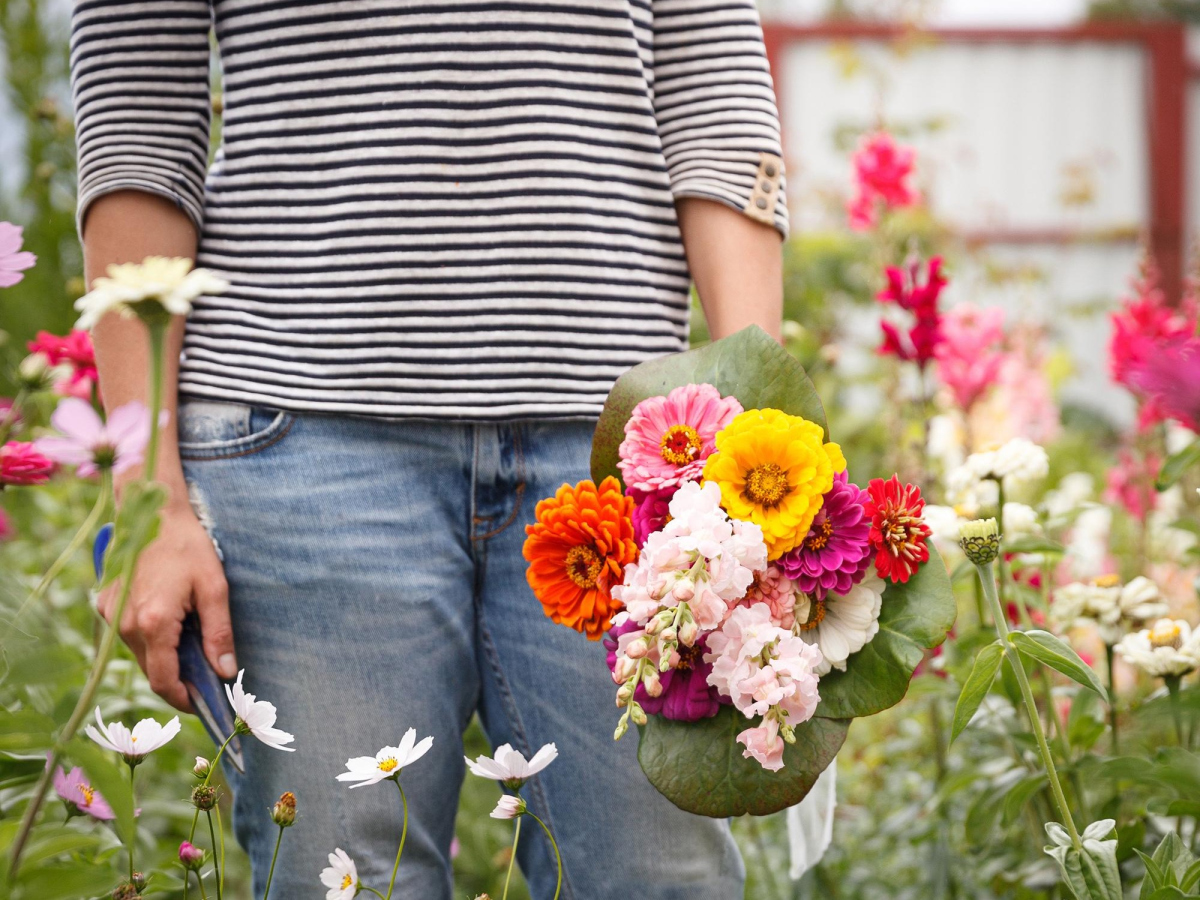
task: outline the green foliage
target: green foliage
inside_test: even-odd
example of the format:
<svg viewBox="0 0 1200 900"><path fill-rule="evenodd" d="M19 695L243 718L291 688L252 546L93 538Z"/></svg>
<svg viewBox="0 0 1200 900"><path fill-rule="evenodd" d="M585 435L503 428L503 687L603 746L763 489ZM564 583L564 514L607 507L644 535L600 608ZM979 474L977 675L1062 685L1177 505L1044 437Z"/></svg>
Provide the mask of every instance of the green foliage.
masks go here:
<svg viewBox="0 0 1200 900"><path fill-rule="evenodd" d="M1102 697L1107 697L1107 692L1092 668L1086 664L1066 642L1048 632L1040 630L1014 631L1009 636L1010 643L1023 655L1036 660L1066 675L1077 683L1092 690Z"/></svg>
<svg viewBox="0 0 1200 900"><path fill-rule="evenodd" d="M967 726L990 690L1004 655L1004 646L999 640L983 648L976 657L973 666L956 703L951 733L951 741L955 740Z"/></svg>

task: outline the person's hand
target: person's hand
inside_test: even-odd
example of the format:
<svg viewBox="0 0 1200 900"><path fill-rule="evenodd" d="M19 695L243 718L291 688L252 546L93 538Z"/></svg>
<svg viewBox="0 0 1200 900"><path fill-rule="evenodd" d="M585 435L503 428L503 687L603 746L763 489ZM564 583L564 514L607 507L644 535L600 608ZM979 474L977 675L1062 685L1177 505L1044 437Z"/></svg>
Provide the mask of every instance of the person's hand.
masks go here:
<svg viewBox="0 0 1200 900"><path fill-rule="evenodd" d="M206 657L218 674L225 678L235 678L237 669L229 610L227 581L211 540L189 507L164 509L158 538L140 555L131 591L120 625L120 635L135 655L153 690L171 705L184 712L192 711L188 696L179 676L178 645L185 615L194 610L199 614ZM102 592L97 603L100 613L110 623L121 587L117 581Z"/></svg>

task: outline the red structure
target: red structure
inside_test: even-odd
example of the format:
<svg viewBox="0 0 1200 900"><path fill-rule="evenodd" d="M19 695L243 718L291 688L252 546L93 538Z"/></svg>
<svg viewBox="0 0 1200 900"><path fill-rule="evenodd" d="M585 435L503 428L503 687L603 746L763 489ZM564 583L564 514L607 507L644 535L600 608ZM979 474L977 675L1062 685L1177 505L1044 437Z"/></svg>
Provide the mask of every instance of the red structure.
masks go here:
<svg viewBox="0 0 1200 900"><path fill-rule="evenodd" d="M849 21L803 26L765 24L764 34L777 92L781 98L787 91L786 50L795 43L810 41L909 41L915 38L956 43L1120 43L1137 45L1142 50L1147 66L1146 132L1149 164L1148 181L1147 240L1162 272L1164 290L1173 303L1180 298L1186 261L1187 133L1187 96L1190 79L1200 77L1200 68L1189 62L1185 28L1182 24L1155 22L1091 23L1062 29L972 29L952 28L915 31L908 26ZM1025 233L979 234L979 240L1040 243L1072 240L1070 234Z"/></svg>

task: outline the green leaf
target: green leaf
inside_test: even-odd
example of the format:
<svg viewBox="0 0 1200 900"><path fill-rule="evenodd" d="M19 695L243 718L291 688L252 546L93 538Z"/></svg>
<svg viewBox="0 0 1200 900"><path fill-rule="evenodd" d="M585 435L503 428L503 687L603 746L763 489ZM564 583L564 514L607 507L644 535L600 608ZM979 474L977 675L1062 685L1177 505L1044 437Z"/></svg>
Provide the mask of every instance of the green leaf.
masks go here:
<svg viewBox="0 0 1200 900"><path fill-rule="evenodd" d="M1163 466L1156 481L1156 487L1158 491L1165 491L1179 481L1190 468L1200 462L1200 438L1197 438L1187 447L1169 457Z"/></svg>
<svg viewBox="0 0 1200 900"><path fill-rule="evenodd" d="M591 462L592 479L598 483L606 476L618 477L618 449L624 437L624 426L635 406L644 399L667 394L673 388L692 383L710 383L723 395L736 397L744 408L774 408L815 422L828 432L824 410L815 388L800 363L758 326L750 326L732 335L697 349L648 361L631 368L617 380L607 399L595 431Z"/></svg>
<svg viewBox="0 0 1200 900"><path fill-rule="evenodd" d="M1147 900L1191 900L1196 896L1191 894L1186 893L1176 886L1167 886L1156 890L1149 894Z"/></svg>
<svg viewBox="0 0 1200 900"><path fill-rule="evenodd" d="M1135 852L1142 861L1146 869L1146 873L1139 895L1139 900L1146 900L1157 889L1164 886L1167 881L1166 871L1152 858L1139 849L1135 848Z"/></svg>
<svg viewBox="0 0 1200 900"><path fill-rule="evenodd" d="M1012 632L1009 636L1009 640L1022 654L1039 661L1062 673L1083 686L1089 688L1102 697L1108 696L1106 690L1095 673L1078 655L1071 647L1059 638L1045 631L1033 630L1024 632L1018 631Z"/></svg>
<svg viewBox="0 0 1200 900"><path fill-rule="evenodd" d="M114 826L123 843L129 843L135 826L134 810L129 781L129 773L126 765L115 761L114 755L103 750L89 740L77 736L67 747L67 756L83 769L91 785L100 792L115 814Z"/></svg>
<svg viewBox="0 0 1200 900"><path fill-rule="evenodd" d="M1062 544L1043 537L1028 535L1005 541L1003 548L1006 553L1036 554L1064 554L1067 550Z"/></svg>
<svg viewBox="0 0 1200 900"><path fill-rule="evenodd" d="M951 742L955 740L967 726L990 689L1004 654L1004 646L998 640L986 646L977 654L971 671L958 698L955 708L952 727Z"/></svg>
<svg viewBox="0 0 1200 900"><path fill-rule="evenodd" d="M895 705L905 696L913 673L924 657L925 649L938 646L953 626L957 607L945 566L935 548L929 546L930 558L906 584L888 584L883 595L878 634L861 650L848 659L846 672L832 671L821 678L819 687L821 699L816 715L833 718L850 718L871 715Z"/></svg>
<svg viewBox="0 0 1200 900"><path fill-rule="evenodd" d="M1196 860L1186 869L1180 879L1180 887L1185 891L1189 891L1200 885L1200 860Z"/></svg>
<svg viewBox="0 0 1200 900"><path fill-rule="evenodd" d="M1113 839L1104 841L1088 840L1084 841L1084 849L1081 855L1081 871L1090 891L1093 900L1123 900L1123 895L1118 864L1116 859L1117 841Z"/></svg>
<svg viewBox="0 0 1200 900"><path fill-rule="evenodd" d="M811 789L820 773L833 761L848 732L850 721L816 718L795 727L796 742L784 749L784 768L775 773L764 769L756 760L743 758L743 746L737 743L736 735L755 724L731 707L724 706L716 716L695 722L678 722L654 716L641 728L638 755L641 766L652 785L679 808L700 815L723 819L746 814L766 815L797 804Z"/></svg>
<svg viewBox="0 0 1200 900"><path fill-rule="evenodd" d="M1009 791L1004 800L1003 822L1007 825L1016 820L1021 814L1032 797L1048 784L1048 776L1039 773L1027 776L1018 781Z"/></svg>
<svg viewBox="0 0 1200 900"><path fill-rule="evenodd" d="M167 499L165 488L157 483L133 482L125 489L115 522L112 543L105 556L101 586L107 586L117 579L125 570L157 536L160 522L160 512Z"/></svg>

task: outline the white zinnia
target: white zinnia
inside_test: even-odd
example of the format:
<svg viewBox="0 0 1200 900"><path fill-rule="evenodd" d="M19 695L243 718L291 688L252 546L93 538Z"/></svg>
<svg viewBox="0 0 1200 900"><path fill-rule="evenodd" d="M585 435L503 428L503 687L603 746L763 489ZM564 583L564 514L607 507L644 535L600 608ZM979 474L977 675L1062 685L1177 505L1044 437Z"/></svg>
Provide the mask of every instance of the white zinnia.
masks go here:
<svg viewBox="0 0 1200 900"><path fill-rule="evenodd" d="M90 329L109 311L117 311L124 315L136 315L135 305L146 302L157 302L168 314L185 316L191 311L194 300L200 296L221 293L229 287L229 283L205 268L194 269L191 259L150 256L141 262L109 265L106 276L95 279L92 290L75 301L75 309L81 313L75 328Z"/></svg>
<svg viewBox="0 0 1200 900"><path fill-rule="evenodd" d="M273 748L293 752L295 748L283 746L294 741L294 736L274 727L277 716L276 706L266 701L258 701L254 695L246 692L242 684L244 669L238 672L236 681L232 688L226 684L226 692L230 703L236 715L235 729L244 733L248 732L260 741Z"/></svg>
<svg viewBox="0 0 1200 900"><path fill-rule="evenodd" d="M796 633L806 642L817 646L824 658L814 670L817 675L825 675L832 667L845 672L848 657L860 650L878 633L884 581L875 575L870 575L844 595L829 593L823 603L823 615L816 624L806 628L801 624L813 618L812 602L807 595L800 595L795 607Z"/></svg>
<svg viewBox="0 0 1200 900"><path fill-rule="evenodd" d="M526 803L518 796L503 793L490 815L491 818L505 820L513 819L524 813L526 809Z"/></svg>
<svg viewBox="0 0 1200 900"><path fill-rule="evenodd" d="M559 755L554 743L543 745L529 761L522 754L506 743L500 746L491 757L481 755L474 761L464 757L470 772L476 776L499 781L515 789L548 766Z"/></svg>
<svg viewBox="0 0 1200 900"><path fill-rule="evenodd" d="M1200 630L1193 631L1186 621L1163 618L1156 622L1152 628L1126 635L1115 648L1125 661L1156 677L1180 677L1200 667Z"/></svg>
<svg viewBox="0 0 1200 900"><path fill-rule="evenodd" d="M358 787L375 784L385 780L397 778L403 768L424 756L432 746L434 737L430 736L416 742L416 729L409 728L397 747L384 747L373 757L367 756L348 759L346 765L348 771L337 775L337 780L345 782L351 781L359 782L351 785L351 789Z"/></svg>
<svg viewBox="0 0 1200 900"><path fill-rule="evenodd" d="M1039 536L1043 533L1036 511L1031 507L1025 504L1014 502L1005 502L1002 516L1002 533L1005 538L1014 538L1024 536Z"/></svg>
<svg viewBox="0 0 1200 900"><path fill-rule="evenodd" d="M955 501L961 503L967 498L982 491L984 481L1002 481L1007 490L1044 477L1048 474L1049 464L1047 453L1043 448L1024 438L1013 438L997 449L971 454L962 465L949 473L946 480L948 493L961 496L965 499Z"/></svg>
<svg viewBox="0 0 1200 900"><path fill-rule="evenodd" d="M355 863L343 849L338 848L328 856L330 866L321 871L320 878L323 885L330 889L326 892L326 900L352 900L360 890L360 884Z"/></svg>
<svg viewBox="0 0 1200 900"><path fill-rule="evenodd" d="M177 716L172 718L165 726L151 718L141 719L131 731L124 724L116 722L106 725L102 718L100 708L96 707L95 716L98 728L90 724L85 727L86 735L102 747L120 754L128 761L137 761L168 743L179 733L181 726Z"/></svg>

